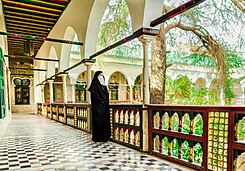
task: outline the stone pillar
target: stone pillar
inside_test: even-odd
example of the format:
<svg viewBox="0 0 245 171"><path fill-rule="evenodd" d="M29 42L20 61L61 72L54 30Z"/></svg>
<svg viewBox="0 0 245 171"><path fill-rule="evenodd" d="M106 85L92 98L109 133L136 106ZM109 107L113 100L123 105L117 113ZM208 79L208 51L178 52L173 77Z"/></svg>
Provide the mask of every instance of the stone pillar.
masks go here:
<svg viewBox="0 0 245 171"><path fill-rule="evenodd" d="M67 74L61 74L62 79L63 83L63 103L65 103L66 105L67 101L67 81L66 83Z"/></svg>
<svg viewBox="0 0 245 171"><path fill-rule="evenodd" d="M133 104L133 85L130 85L130 103Z"/></svg>
<svg viewBox="0 0 245 171"><path fill-rule="evenodd" d="M143 63L143 72L142 70L143 76L143 108L147 108L146 107L145 105L150 103L150 95L149 78L149 71L148 58L149 60L148 54L149 44L152 39L150 36L143 35L139 37L139 39L141 42L143 46L143 58L144 56ZM149 147L148 142L148 112L147 110L143 110L142 114L143 116L142 115L143 137L143 151L148 151Z"/></svg>
<svg viewBox="0 0 245 171"><path fill-rule="evenodd" d="M87 68L87 84L86 95L86 99L88 104L91 104L90 91L89 93L88 89L92 81L92 77L91 68L92 66L95 62L95 60L84 59L84 63ZM92 130L92 112L90 107L88 107L87 110L88 111L87 120L88 131L91 132Z"/></svg>
<svg viewBox="0 0 245 171"><path fill-rule="evenodd" d="M85 60L84 63L87 68L87 89L88 89L92 81L92 76L91 69L92 65L96 62L93 60ZM88 91L86 91L86 99L89 104L91 104L90 92Z"/></svg>
<svg viewBox="0 0 245 171"><path fill-rule="evenodd" d="M44 90L44 84L42 85L40 85L41 92L41 96L42 110L42 116L44 113L43 114L44 111L44 105L45 101Z"/></svg>
<svg viewBox="0 0 245 171"><path fill-rule="evenodd" d="M44 90L44 85L40 85L41 95L41 102L42 104L45 103Z"/></svg>
<svg viewBox="0 0 245 171"><path fill-rule="evenodd" d="M49 84L50 100L50 104L54 102L53 99L54 99L53 96L53 81L55 80L48 80Z"/></svg>
<svg viewBox="0 0 245 171"><path fill-rule="evenodd" d="M73 84L71 85L72 91L72 103L75 103L75 84Z"/></svg>
<svg viewBox="0 0 245 171"><path fill-rule="evenodd" d="M144 35L143 35L139 37L139 39L142 43L143 47L143 58L144 56L143 63L143 72L142 70L143 76L143 104L149 104L150 96L149 78L149 67L148 62L149 56L148 54L149 44L152 39L152 37Z"/></svg>

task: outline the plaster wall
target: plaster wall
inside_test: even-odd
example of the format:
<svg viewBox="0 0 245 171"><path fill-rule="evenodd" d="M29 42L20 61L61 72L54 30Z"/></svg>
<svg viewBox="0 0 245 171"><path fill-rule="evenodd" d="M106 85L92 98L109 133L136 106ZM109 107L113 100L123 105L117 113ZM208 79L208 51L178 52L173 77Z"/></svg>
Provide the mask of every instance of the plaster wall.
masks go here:
<svg viewBox="0 0 245 171"><path fill-rule="evenodd" d="M11 100L9 94L10 96L10 89L11 91L10 82L10 73L8 67L9 66L8 62L8 58L4 58L3 65L4 83L4 90L5 108L6 116L4 119L0 119L0 140L4 133L12 117L11 106L10 102ZM0 46L2 50L2 54L4 55L8 54L7 45L7 37L2 35L0 35ZM2 7L2 1L0 1L0 31L5 32L6 32L6 26L4 20L3 12Z"/></svg>

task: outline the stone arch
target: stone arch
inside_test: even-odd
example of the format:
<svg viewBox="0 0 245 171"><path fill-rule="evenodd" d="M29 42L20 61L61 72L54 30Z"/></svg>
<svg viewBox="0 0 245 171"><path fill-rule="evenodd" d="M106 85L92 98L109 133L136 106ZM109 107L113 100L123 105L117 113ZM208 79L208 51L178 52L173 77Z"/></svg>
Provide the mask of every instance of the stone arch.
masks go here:
<svg viewBox="0 0 245 171"><path fill-rule="evenodd" d="M69 67L69 63L71 50L72 45L70 44L62 44L61 51L60 62L59 71L62 71L68 68ZM63 39L66 40L71 40L71 42L74 38L76 34L76 33L72 27L70 26L69 25L66 29Z"/></svg>
<svg viewBox="0 0 245 171"><path fill-rule="evenodd" d="M156 0L152 1L146 0L137 1L133 0L126 0L127 5L128 7L132 25L133 33L142 27L149 27L151 21L157 18L162 15L162 6L164 5L160 5L158 4L163 4L164 0ZM107 6L109 2L108 0L101 0L99 1L95 1L91 10L88 21L88 26L87 26L84 50L85 55L84 53L85 58L90 56L91 55L96 52L96 47L98 39L98 35L100 28L101 21Z"/></svg>
<svg viewBox="0 0 245 171"><path fill-rule="evenodd" d="M88 1L80 1L72 1L63 13L59 20L51 31L49 37L69 40L73 40L73 36L76 32L78 36L78 40L84 43L81 50L81 58L87 58L96 52L96 46L97 42L100 23L108 3L108 0ZM134 0L126 0L131 18L133 31L135 31L143 26L148 28L150 21L160 16L162 12L162 5L159 5L165 0L153 0L155 1L145 0L136 1ZM64 45L59 43L55 43L54 46L56 49L57 55L60 60L60 64L59 69L61 71L67 68L68 62L68 57L71 45ZM45 42L42 46L37 55L37 56L47 56L47 48L50 48L51 43ZM73 31L73 35L68 35L69 31Z"/></svg>
<svg viewBox="0 0 245 171"><path fill-rule="evenodd" d="M79 83L83 82L87 82L87 71L86 70L82 72L78 75L76 82ZM92 77L93 78L95 72L93 70L91 71L92 73L91 75Z"/></svg>
<svg viewBox="0 0 245 171"><path fill-rule="evenodd" d="M217 89L218 81L217 79L213 79L211 82L209 89L212 90L219 91L221 91Z"/></svg>
<svg viewBox="0 0 245 171"><path fill-rule="evenodd" d="M134 101L138 102L142 102L143 98L143 75L141 74L139 74L134 81L133 93L133 97Z"/></svg>
<svg viewBox="0 0 245 171"><path fill-rule="evenodd" d="M118 71L117 71L110 75L108 82L110 95L110 99L112 100L125 101L130 100L130 90L127 78L124 74Z"/></svg>
<svg viewBox="0 0 245 171"><path fill-rule="evenodd" d="M142 27L149 27L151 21L161 16L162 14L162 12L164 0L143 0L139 1L131 0L126 0L129 10L132 22L132 27L134 32L135 31ZM163 5L158 5L161 4ZM157 28L159 27L158 25Z"/></svg>
<svg viewBox="0 0 245 171"><path fill-rule="evenodd" d="M125 78L126 82L126 84L129 84L129 80L126 78L128 78L124 72L122 71L112 71L112 72L109 77L108 82L109 85L110 81L113 81L111 79L113 75L114 77L114 74L120 74Z"/></svg>
<svg viewBox="0 0 245 171"><path fill-rule="evenodd" d="M87 83L87 72L86 70L82 72L78 75L78 76L76 80L75 89L75 101L78 102L83 102L87 101L88 98L86 97L88 94L86 92L88 88L89 85ZM94 71L90 71L92 72L92 78L95 72Z"/></svg>
<svg viewBox="0 0 245 171"><path fill-rule="evenodd" d="M55 68L58 68L58 64L57 62L53 62L49 61L48 63L47 61L47 76L48 78L54 75L55 73ZM50 48L49 57L47 58L52 59L58 59L56 51L54 47L53 46Z"/></svg>
<svg viewBox="0 0 245 171"><path fill-rule="evenodd" d="M172 80L176 80L182 78L180 77L184 77L184 75L180 74L177 75L177 74L173 76L172 79Z"/></svg>
<svg viewBox="0 0 245 171"><path fill-rule="evenodd" d="M134 85L139 85L140 84L141 85L143 81L143 76L144 75L140 74L135 78L134 83Z"/></svg>
<svg viewBox="0 0 245 171"><path fill-rule="evenodd" d="M98 40L98 36L100 29L101 22L105 12L110 0L101 0L99 1L95 1L93 6L89 17L88 24L85 41L85 47L84 46L85 50L84 49L85 55L84 53L85 58L88 57L96 52L96 47ZM129 8L129 4L130 5L127 0L126 1L128 8ZM130 13L131 11L129 10L130 18L133 16ZM136 18L135 16L135 20L139 18L138 13ZM142 2L144 1L140 2L141 6L145 4ZM133 8L134 7L130 8L133 9ZM90 45L88 46L86 46L86 45ZM137 4L139 4L138 2ZM132 19L131 20L132 22ZM134 31L134 28L133 29Z"/></svg>
<svg viewBox="0 0 245 171"><path fill-rule="evenodd" d="M200 77L196 80L195 85L195 87L198 89L202 87L205 88L206 88L207 84L205 78L201 77Z"/></svg>
<svg viewBox="0 0 245 171"><path fill-rule="evenodd" d="M109 1L107 0L102 0L98 1L95 1L91 10L88 22L88 24L86 32L86 36L84 44L84 53L85 58L87 58L96 52L96 47L98 39L98 35L100 28L101 21L107 6Z"/></svg>

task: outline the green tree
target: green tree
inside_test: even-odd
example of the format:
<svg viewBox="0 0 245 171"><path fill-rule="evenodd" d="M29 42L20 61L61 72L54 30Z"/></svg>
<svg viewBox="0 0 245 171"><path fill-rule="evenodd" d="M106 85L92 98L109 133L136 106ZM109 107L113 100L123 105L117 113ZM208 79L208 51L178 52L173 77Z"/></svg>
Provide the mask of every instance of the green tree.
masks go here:
<svg viewBox="0 0 245 171"><path fill-rule="evenodd" d="M116 1L118 2L114 3L109 2L109 3L103 17L98 36L97 50L100 50L126 37L132 34L133 33L131 23L129 12L126 1L124 0L118 0ZM133 40L125 45L122 45L106 53L106 54L111 55L122 56L120 57L127 56L134 57L134 55L140 55L141 53L141 46L138 41Z"/></svg>
<svg viewBox="0 0 245 171"><path fill-rule="evenodd" d="M228 62L228 54L233 53L237 50L242 49L244 40L243 35L245 34L243 29L244 23L242 18L237 17L243 15L232 3L231 8L227 9L226 5L231 3L229 3L224 0L219 4L215 1L208 1L194 9L192 9L177 17L161 25L159 34L156 38L154 44L153 53L154 55L152 59L152 79L153 81L151 85L151 103L164 103L165 97L165 91L166 69L171 65L167 63L166 56L167 49L173 49L184 50L188 49L189 52L204 55L211 56L214 62L216 69L217 81L218 79L217 89L224 91L226 101L229 105L230 98L226 98L231 96L231 86L229 82L230 77L229 72L231 67ZM232 46L232 44L226 41L224 35L233 34L231 26L236 26L238 25L240 29L238 46ZM165 13L171 10L176 5L176 1L166 1L164 12ZM221 31L210 34L210 28L213 28L216 27ZM229 12L233 12L237 16L232 17ZM181 38L185 40L184 43L180 41ZM181 29L178 32L175 28Z"/></svg>

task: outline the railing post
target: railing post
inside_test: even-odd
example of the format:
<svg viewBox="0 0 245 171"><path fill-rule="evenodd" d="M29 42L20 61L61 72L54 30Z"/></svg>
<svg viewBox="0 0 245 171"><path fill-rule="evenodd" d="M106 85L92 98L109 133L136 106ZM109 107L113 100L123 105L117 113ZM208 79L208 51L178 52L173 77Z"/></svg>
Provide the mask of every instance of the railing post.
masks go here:
<svg viewBox="0 0 245 171"><path fill-rule="evenodd" d="M64 104L64 123L67 124L67 115L66 117L67 113L66 108L66 104Z"/></svg>
<svg viewBox="0 0 245 171"><path fill-rule="evenodd" d="M233 147L233 143L235 134L234 135L235 119L234 117L235 113L233 112L229 112L229 116L228 129L228 156L231 156L227 158L227 168L228 166L227 170L232 171L233 171L234 161Z"/></svg>
<svg viewBox="0 0 245 171"><path fill-rule="evenodd" d="M46 104L46 118L48 118L48 104Z"/></svg>
<svg viewBox="0 0 245 171"><path fill-rule="evenodd" d="M74 125L76 128L77 124L77 108L78 107L74 106Z"/></svg>
<svg viewBox="0 0 245 171"><path fill-rule="evenodd" d="M152 121L152 109L147 109L148 113L148 151L151 155L152 153L152 123L151 125Z"/></svg>
<svg viewBox="0 0 245 171"><path fill-rule="evenodd" d="M148 121L149 123L148 118L148 113L147 106L145 105L143 105L142 116L142 121L143 137L143 151L148 152L149 150L149 140L148 142L149 138L148 136L149 134L149 128Z"/></svg>
<svg viewBox="0 0 245 171"><path fill-rule="evenodd" d="M56 108L56 120L59 121L59 107L57 103Z"/></svg>
<svg viewBox="0 0 245 171"><path fill-rule="evenodd" d="M92 133L92 123L91 120L92 122L91 118L92 118L91 114L92 114L91 106L92 105L88 104L87 109L87 128L89 133Z"/></svg>
<svg viewBox="0 0 245 171"><path fill-rule="evenodd" d="M206 110L204 113L203 111L203 135L204 139L203 148L203 166L206 170L208 167L208 130L209 132L208 128L208 124L209 120L208 113Z"/></svg>
<svg viewBox="0 0 245 171"><path fill-rule="evenodd" d="M50 103L50 118L52 121L53 117L53 111L52 113L53 109L53 104Z"/></svg>

